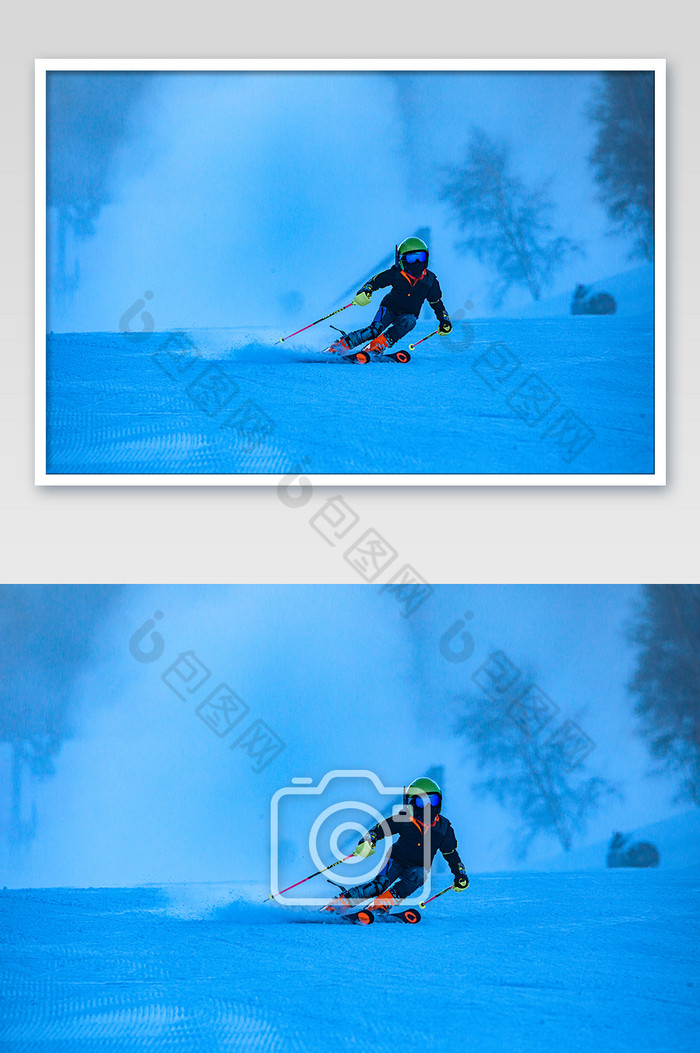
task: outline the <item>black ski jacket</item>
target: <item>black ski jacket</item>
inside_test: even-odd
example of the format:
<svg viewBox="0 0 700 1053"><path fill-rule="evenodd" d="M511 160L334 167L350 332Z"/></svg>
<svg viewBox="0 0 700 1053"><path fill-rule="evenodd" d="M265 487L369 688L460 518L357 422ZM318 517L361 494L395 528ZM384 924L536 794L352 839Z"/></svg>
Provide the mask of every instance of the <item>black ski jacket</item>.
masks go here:
<svg viewBox="0 0 700 1053"><path fill-rule="evenodd" d="M364 288L373 292L377 289L391 286L391 291L382 299L382 305L399 314L412 314L418 317L426 298L440 322L449 320L446 310L442 301L442 293L438 279L433 272L426 270L421 278L417 279L411 277L401 270L399 266L395 265L390 268L377 274L367 282Z"/></svg>
<svg viewBox="0 0 700 1053"><path fill-rule="evenodd" d="M425 827L415 819L405 819L392 816L384 820L367 833L376 841L399 834L399 838L392 847L391 856L396 862L406 867L424 866ZM441 814L430 828L430 845L429 860L431 865L437 850L441 851L455 877L464 866L457 850L457 841L452 824Z"/></svg>

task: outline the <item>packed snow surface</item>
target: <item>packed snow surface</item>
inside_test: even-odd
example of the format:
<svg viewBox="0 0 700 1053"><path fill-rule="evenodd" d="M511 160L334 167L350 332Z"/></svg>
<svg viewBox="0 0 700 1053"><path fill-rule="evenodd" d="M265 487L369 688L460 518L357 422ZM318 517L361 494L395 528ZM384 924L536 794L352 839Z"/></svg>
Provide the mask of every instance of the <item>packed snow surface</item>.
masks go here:
<svg viewBox="0 0 700 1053"><path fill-rule="evenodd" d="M448 894L426 907L420 925L294 924L319 915L263 901L265 890L251 886L201 885L115 889L6 890L0 894L2 945L0 964L0 1049L17 1052L151 1049L265 1051L316 1053L368 1050L378 1053L419 1050L536 1051L693 1051L698 1049L700 971L698 967L700 876L696 870L665 871L475 874L468 891Z"/></svg>
<svg viewBox="0 0 700 1053"><path fill-rule="evenodd" d="M457 321L451 335L435 336L415 349L409 364L380 361L361 366L321 352L335 335L323 325L280 345L278 330L257 328L135 334L111 333L50 334L47 347L47 473L52 474L266 474L278 477L288 472L398 474L648 474L654 472L654 315L622 313L614 316ZM406 347L435 329L434 319L425 319L397 346ZM367 324L371 318L356 308L347 326Z"/></svg>

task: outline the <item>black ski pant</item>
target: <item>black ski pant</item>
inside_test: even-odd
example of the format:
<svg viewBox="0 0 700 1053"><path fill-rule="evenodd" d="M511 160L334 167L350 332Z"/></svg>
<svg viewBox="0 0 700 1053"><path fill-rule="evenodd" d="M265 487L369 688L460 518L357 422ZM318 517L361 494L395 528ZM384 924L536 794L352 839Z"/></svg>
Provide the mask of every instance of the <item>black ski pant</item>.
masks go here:
<svg viewBox="0 0 700 1053"><path fill-rule="evenodd" d="M362 900L375 897L391 886L394 894L398 899L403 900L422 886L427 879L428 873L422 866L405 866L395 860L390 858L374 879L362 885L358 885L347 889L345 895L352 899Z"/></svg>
<svg viewBox="0 0 700 1053"><path fill-rule="evenodd" d="M392 346L416 326L417 318L412 314L398 314L384 306L380 306L370 326L349 333L345 336L351 349L361 344L366 343L372 340L384 331L390 346Z"/></svg>

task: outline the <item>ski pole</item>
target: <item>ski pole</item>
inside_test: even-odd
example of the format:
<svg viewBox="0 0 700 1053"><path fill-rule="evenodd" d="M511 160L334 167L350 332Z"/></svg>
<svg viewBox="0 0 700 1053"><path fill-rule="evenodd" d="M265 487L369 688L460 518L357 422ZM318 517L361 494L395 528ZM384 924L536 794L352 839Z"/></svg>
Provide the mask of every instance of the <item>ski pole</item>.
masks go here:
<svg viewBox="0 0 700 1053"><path fill-rule="evenodd" d="M425 337L413 344L409 344L409 350L413 350L415 347L429 339L438 333L439 329L434 331Z"/></svg>
<svg viewBox="0 0 700 1053"><path fill-rule="evenodd" d="M426 904L452 890L454 886L451 884L436 894L432 896L428 899L424 901L419 903L420 908L425 908Z"/></svg>
<svg viewBox="0 0 700 1053"><path fill-rule="evenodd" d="M295 332L285 337L280 338L279 342L281 343L302 332L346 309L352 305L352 302L338 309Z"/></svg>
<svg viewBox="0 0 700 1053"><path fill-rule="evenodd" d="M318 875L330 869L351 858L354 854L354 852L326 867L323 867L319 870L298 882L282 890L279 890L278 894L280 895L292 889ZM275 899L275 893L271 893L268 899L270 900Z"/></svg>

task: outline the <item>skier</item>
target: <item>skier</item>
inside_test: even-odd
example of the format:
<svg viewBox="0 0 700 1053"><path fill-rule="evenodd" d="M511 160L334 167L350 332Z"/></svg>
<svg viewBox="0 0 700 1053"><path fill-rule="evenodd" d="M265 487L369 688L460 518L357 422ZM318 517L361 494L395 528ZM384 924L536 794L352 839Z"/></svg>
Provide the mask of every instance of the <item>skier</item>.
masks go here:
<svg viewBox="0 0 700 1053"><path fill-rule="evenodd" d="M364 858L374 853L376 842L384 838L399 835L384 866L374 879L362 885L347 888L323 909L333 913L343 913L357 906L359 901L374 897L363 910L386 912L395 907L424 884L429 872L423 867L426 860L423 849L428 848L428 870L438 849L442 852L452 872L454 890L462 890L468 888L469 880L457 849L457 840L451 824L441 813L442 795L440 788L432 779L421 777L410 785L405 794L404 803L407 808L407 817L399 819L393 816L383 820L363 836L353 854ZM426 834L430 842L425 847Z"/></svg>
<svg viewBox="0 0 700 1053"><path fill-rule="evenodd" d="M390 292L384 297L372 323L368 327L346 334L327 348L329 352L346 354L359 345L371 340L367 351L383 353L415 327L423 303L427 299L439 322L439 333L445 335L452 331L452 325L442 300L442 292L436 275L427 269L429 254L427 246L420 238L410 237L403 241L397 250L397 264L371 278L356 294L353 303L364 307L370 302L372 293L377 289L391 286Z"/></svg>

